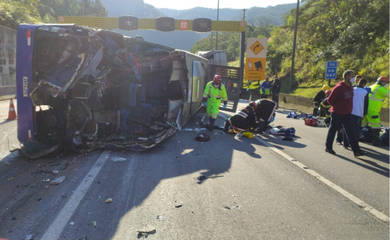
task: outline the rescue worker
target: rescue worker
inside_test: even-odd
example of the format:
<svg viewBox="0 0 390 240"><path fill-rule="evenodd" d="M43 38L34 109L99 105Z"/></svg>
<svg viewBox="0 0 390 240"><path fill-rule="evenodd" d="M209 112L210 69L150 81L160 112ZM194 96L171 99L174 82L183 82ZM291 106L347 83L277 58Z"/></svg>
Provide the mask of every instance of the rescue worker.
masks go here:
<svg viewBox="0 0 390 240"><path fill-rule="evenodd" d="M271 83L269 81L269 76L266 76L264 81L261 83L260 92L261 98L268 98L268 96L270 96Z"/></svg>
<svg viewBox="0 0 390 240"><path fill-rule="evenodd" d="M253 100L248 106L226 120L224 128L224 132L226 132L230 129L234 129L234 130L242 132L243 131L247 131L251 129L252 128L256 128L256 121L254 112L256 108L256 104Z"/></svg>
<svg viewBox="0 0 390 240"><path fill-rule="evenodd" d="M272 122L275 116L275 112L277 105L275 102L267 99L260 99L256 101L255 100L256 105L255 114L257 124L257 128L255 132L260 134L264 132L266 130L269 123Z"/></svg>
<svg viewBox="0 0 390 240"><path fill-rule="evenodd" d="M329 96L331 92L330 90L326 90L325 93L325 98L321 103L319 109L319 117L324 118L325 118L325 122L328 126L330 123L330 114L329 110L331 106L330 105L327 101L327 97Z"/></svg>
<svg viewBox="0 0 390 240"><path fill-rule="evenodd" d="M209 124L205 126L212 132L214 128L214 124L219 112L219 108L222 100L224 104L223 106L224 110L226 108L228 97L227 99L227 94L225 86L222 84L220 75L215 75L212 82L211 80L206 86L204 90L203 97L203 104L206 108L206 112L209 119Z"/></svg>
<svg viewBox="0 0 390 240"><path fill-rule="evenodd" d="M321 104L321 103L325 98L325 91L330 90L330 86L328 84L324 84L322 87L322 89L318 92L317 93L314 98L314 103L313 116L318 116L318 109Z"/></svg>
<svg viewBox="0 0 390 240"><path fill-rule="evenodd" d="M372 145L379 145L379 136L381 127L380 116L379 114L381 110L385 98L389 96L389 89L387 89L389 81L387 77L380 76L375 84L370 86L371 92L369 95L369 100L367 113L362 122L363 126L369 125L373 131L373 140Z"/></svg>

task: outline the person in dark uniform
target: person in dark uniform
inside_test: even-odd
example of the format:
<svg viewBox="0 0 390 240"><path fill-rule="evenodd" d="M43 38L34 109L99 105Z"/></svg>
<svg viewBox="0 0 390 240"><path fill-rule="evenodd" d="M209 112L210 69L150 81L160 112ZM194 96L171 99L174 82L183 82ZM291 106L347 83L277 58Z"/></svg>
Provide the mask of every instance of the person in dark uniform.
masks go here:
<svg viewBox="0 0 390 240"><path fill-rule="evenodd" d="M330 113L329 111L331 106L330 105L327 101L327 99L331 92L332 91L328 90L326 91L325 92L325 98L321 103L319 109L319 117L324 118L325 118L325 122L328 126L330 123Z"/></svg>
<svg viewBox="0 0 390 240"><path fill-rule="evenodd" d="M322 88L319 92L318 91L314 98L314 103L313 116L318 116L318 109L321 104L321 103L325 98L325 91L330 90L330 86L328 84L324 84Z"/></svg>
<svg viewBox="0 0 390 240"><path fill-rule="evenodd" d="M271 85L271 89L272 99L277 104L276 109L278 109L279 105L279 94L281 87L281 82L277 75L275 75L274 79Z"/></svg>
<svg viewBox="0 0 390 240"><path fill-rule="evenodd" d="M275 102L267 99L260 99L256 101L255 102L257 106L255 112L255 114L257 125L256 133L263 133L266 129L270 122L272 122L275 115L275 112L277 105Z"/></svg>
<svg viewBox="0 0 390 240"><path fill-rule="evenodd" d="M254 112L256 108L256 103L252 101L247 107L238 112L227 120L226 120L224 128L224 132L226 132L230 129L233 129L237 131L246 131L252 128L256 128L256 123L255 116Z"/></svg>

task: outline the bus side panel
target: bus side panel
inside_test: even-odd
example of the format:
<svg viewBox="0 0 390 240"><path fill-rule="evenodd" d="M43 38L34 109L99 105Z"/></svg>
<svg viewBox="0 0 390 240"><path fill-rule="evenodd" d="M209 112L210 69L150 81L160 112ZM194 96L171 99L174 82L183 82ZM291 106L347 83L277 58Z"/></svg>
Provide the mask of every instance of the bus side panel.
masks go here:
<svg viewBox="0 0 390 240"><path fill-rule="evenodd" d="M17 99L17 110L18 116L17 120L18 132L18 138L21 143L26 143L30 139L34 139L34 124L33 105L30 96L30 91L32 90L27 87L32 80L33 74L33 42L35 30L40 26L36 25L19 25L17 32L17 44L16 67L16 77Z"/></svg>

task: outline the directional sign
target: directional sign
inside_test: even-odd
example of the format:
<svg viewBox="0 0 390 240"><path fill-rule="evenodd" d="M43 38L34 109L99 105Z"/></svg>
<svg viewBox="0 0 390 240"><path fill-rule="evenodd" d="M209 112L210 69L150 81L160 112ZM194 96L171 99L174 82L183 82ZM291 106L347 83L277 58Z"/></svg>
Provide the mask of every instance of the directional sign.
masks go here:
<svg viewBox="0 0 390 240"><path fill-rule="evenodd" d="M248 38L247 41L247 47L246 54L247 57L256 58L266 58L267 48L268 39L264 38Z"/></svg>
<svg viewBox="0 0 390 240"><path fill-rule="evenodd" d="M262 38L247 38L247 46L245 70L245 75L244 79L257 81L265 79L266 61L267 47L268 39Z"/></svg>
<svg viewBox="0 0 390 240"><path fill-rule="evenodd" d="M265 48L259 43L261 42L257 41L253 44L252 44L250 48L255 55L257 55Z"/></svg>
<svg viewBox="0 0 390 240"><path fill-rule="evenodd" d="M325 80L326 79L336 79L338 63L337 61L327 61L326 66Z"/></svg>

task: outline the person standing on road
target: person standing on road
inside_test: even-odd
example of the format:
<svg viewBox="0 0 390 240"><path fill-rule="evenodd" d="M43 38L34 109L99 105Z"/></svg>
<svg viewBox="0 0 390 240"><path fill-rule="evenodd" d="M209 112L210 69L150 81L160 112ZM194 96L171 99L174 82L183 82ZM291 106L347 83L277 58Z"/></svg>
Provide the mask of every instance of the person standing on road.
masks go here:
<svg viewBox="0 0 390 240"><path fill-rule="evenodd" d="M254 112L256 108L256 104L253 100L247 107L238 112L227 120L226 120L224 128L224 132L226 132L231 128L238 131L247 131L251 128L255 128L256 126L256 121Z"/></svg>
<svg viewBox="0 0 390 240"><path fill-rule="evenodd" d="M227 103L227 99L228 101L226 89L224 85L221 81L221 76L219 75L215 75L212 82L211 80L206 86L204 90L203 97L203 104L206 108L206 112L209 119L209 124L205 126L212 132L214 128L214 124L219 112L219 108L222 100L224 104L223 107L225 110Z"/></svg>
<svg viewBox="0 0 390 240"><path fill-rule="evenodd" d="M261 134L266 130L270 122L272 122L275 116L275 111L277 106L275 102L267 99L260 99L256 101L255 102L257 106L255 111L256 121L258 125L257 126L257 130L254 132Z"/></svg>
<svg viewBox="0 0 390 240"><path fill-rule="evenodd" d="M281 82L277 75L275 75L274 80L271 86L272 100L277 104L276 109L278 109L279 105L279 94L281 87Z"/></svg>
<svg viewBox="0 0 390 240"><path fill-rule="evenodd" d="M268 98L268 96L270 96L271 83L269 81L269 76L266 76L264 81L261 83L260 92L261 98Z"/></svg>
<svg viewBox="0 0 390 240"><path fill-rule="evenodd" d="M333 149L333 143L337 131L343 128L346 133L355 157L362 156L366 154L360 148L358 144L358 140L356 136L352 122L352 118L351 111L352 113L354 91L352 85L355 80L355 73L351 70L346 70L343 74L343 81L339 82L333 89L328 98L328 102L331 106L331 121L326 140L326 146L325 151L331 154L335 155L336 153Z"/></svg>
<svg viewBox="0 0 390 240"><path fill-rule="evenodd" d="M368 98L368 93L366 89L364 89L367 83L366 79L361 78L354 89L353 103L352 114L352 122L355 132L355 133L358 140L361 129L363 116L364 117L367 113L369 101ZM343 147L347 149L350 147L350 146L347 135L344 132L343 137Z"/></svg>
<svg viewBox="0 0 390 240"><path fill-rule="evenodd" d="M385 98L389 96L389 91L388 87L389 79L386 77L382 76L378 78L376 83L370 86L371 92L369 95L369 105L367 113L362 122L363 126L367 125L371 127L373 131L373 145L380 145L379 140L380 128L381 130L380 112Z"/></svg>
<svg viewBox="0 0 390 240"><path fill-rule="evenodd" d="M314 103L313 116L318 116L318 109L321 104L321 103L325 98L325 91L330 90L330 86L328 84L324 84L322 87L322 89L318 92L317 93L314 98Z"/></svg>

